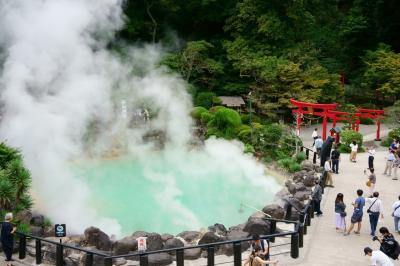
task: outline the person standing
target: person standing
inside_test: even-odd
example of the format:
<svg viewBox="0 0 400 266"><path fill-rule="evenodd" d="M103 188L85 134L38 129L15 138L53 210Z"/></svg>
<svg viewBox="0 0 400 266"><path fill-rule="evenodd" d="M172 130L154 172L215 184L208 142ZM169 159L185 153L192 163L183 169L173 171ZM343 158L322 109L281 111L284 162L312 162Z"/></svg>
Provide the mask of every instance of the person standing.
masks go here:
<svg viewBox="0 0 400 266"><path fill-rule="evenodd" d="M363 208L365 205L365 200L362 196L364 192L360 189L358 189L357 192L357 196L356 200L352 204L354 208L353 213L351 219L351 224L348 230L344 235L346 236L350 234L350 233L353 229L356 223L357 223L357 231L354 231L355 234L359 235L360 233L362 222L363 212Z"/></svg>
<svg viewBox="0 0 400 266"><path fill-rule="evenodd" d="M323 141L321 137L322 136L318 136L314 143L314 146L316 151L318 155L319 158L321 156L321 152L323 144Z"/></svg>
<svg viewBox="0 0 400 266"><path fill-rule="evenodd" d="M358 143L357 145L356 141L352 141L352 143L350 145L351 150L350 157L350 161L352 162L356 162L356 158L358 150Z"/></svg>
<svg viewBox="0 0 400 266"><path fill-rule="evenodd" d="M312 147L313 145L314 147L315 141L318 137L318 130L319 129L315 128L312 134L313 143Z"/></svg>
<svg viewBox="0 0 400 266"><path fill-rule="evenodd" d="M332 166L332 171L337 174L338 174L339 165L340 157L340 152L338 150L336 145L335 145L331 154Z"/></svg>
<svg viewBox="0 0 400 266"><path fill-rule="evenodd" d="M383 212L382 203L380 199L377 197L379 197L379 193L378 192L374 192L373 194L373 198L366 198L365 200L368 204L369 202L369 207L367 210L369 217L371 231L370 236L375 236L376 229L379 218L380 215L383 220Z"/></svg>
<svg viewBox="0 0 400 266"><path fill-rule="evenodd" d="M370 194L368 195L372 196L375 190L376 184L376 176L374 172L374 170L375 169L371 168L369 169L370 173L369 175L366 174L366 170L364 170L364 175L365 173L368 177L367 186L368 186L370 191L369 190Z"/></svg>
<svg viewBox="0 0 400 266"><path fill-rule="evenodd" d="M13 214L8 212L5 216L5 220L1 225L1 242L3 250L6 256L6 258L7 266L13 265L11 263L12 259L12 255L14 244L14 239L13 235L16 231L16 227L15 226L11 224L11 222L13 218Z"/></svg>
<svg viewBox="0 0 400 266"><path fill-rule="evenodd" d="M400 201L400 196L399 196L397 201L393 203L392 210L393 210L392 215L394 219L394 224L395 232L399 234L400 234Z"/></svg>
<svg viewBox="0 0 400 266"><path fill-rule="evenodd" d="M320 208L320 203L322 199L322 188L320 185L320 181L318 180L315 181L315 186L312 195L312 199L314 207L314 212L315 210L316 214L318 217L322 215L323 214Z"/></svg>
<svg viewBox="0 0 400 266"><path fill-rule="evenodd" d="M346 228L345 223L346 212L345 211L346 206L343 200L343 196L344 197L342 193L338 193L336 198L335 201L335 223L336 231L345 233Z"/></svg>
<svg viewBox="0 0 400 266"><path fill-rule="evenodd" d="M370 146L372 147L367 148L368 158L368 169L373 169L374 167L374 157L376 152L374 148L374 146Z"/></svg>
<svg viewBox="0 0 400 266"><path fill-rule="evenodd" d="M393 164L395 159L394 151L392 149L386 157L386 166L383 174L386 175L391 176Z"/></svg>
<svg viewBox="0 0 400 266"><path fill-rule="evenodd" d="M393 169L394 175L392 179L393 180L398 180L397 173L397 171L400 166L400 149L397 149L395 153L394 151L395 159L393 163Z"/></svg>
<svg viewBox="0 0 400 266"><path fill-rule="evenodd" d="M364 247L364 254L370 256L371 265L374 266L394 266L389 257L381 251L379 250L373 251L370 247L366 247L365 249Z"/></svg>
<svg viewBox="0 0 400 266"><path fill-rule="evenodd" d="M326 178L325 185L327 187L332 187L333 189L333 181L332 177L331 160L329 159L325 162L324 166L324 170L326 174Z"/></svg>
<svg viewBox="0 0 400 266"><path fill-rule="evenodd" d="M254 234L256 235L253 235L253 240L250 246L250 252L253 252L257 246L260 250L260 257L265 260L269 260L270 257L269 252L269 245L268 241L264 239L260 239L259 235L258 234Z"/></svg>

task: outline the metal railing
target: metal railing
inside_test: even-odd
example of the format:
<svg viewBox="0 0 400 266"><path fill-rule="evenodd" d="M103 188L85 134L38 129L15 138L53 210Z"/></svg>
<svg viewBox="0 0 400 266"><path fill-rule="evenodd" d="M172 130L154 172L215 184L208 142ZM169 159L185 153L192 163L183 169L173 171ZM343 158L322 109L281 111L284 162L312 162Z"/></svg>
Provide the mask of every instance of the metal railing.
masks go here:
<svg viewBox="0 0 400 266"><path fill-rule="evenodd" d="M313 150L309 148L302 146L300 146L300 152L305 152L307 160L310 160L310 153L311 153L313 158L312 160L313 164L316 164L317 160L317 155L319 154Z"/></svg>

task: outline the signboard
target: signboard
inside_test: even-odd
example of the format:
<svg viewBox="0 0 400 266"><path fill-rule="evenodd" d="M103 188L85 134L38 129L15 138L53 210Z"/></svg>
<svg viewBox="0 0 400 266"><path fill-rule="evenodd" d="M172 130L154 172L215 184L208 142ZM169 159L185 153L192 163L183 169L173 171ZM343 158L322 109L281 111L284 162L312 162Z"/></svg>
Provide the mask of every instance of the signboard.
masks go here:
<svg viewBox="0 0 400 266"><path fill-rule="evenodd" d="M147 237L140 237L138 238L137 239L138 247L138 251L146 251L147 247L147 245L146 241Z"/></svg>
<svg viewBox="0 0 400 266"><path fill-rule="evenodd" d="M66 235L66 225L64 224L56 224L55 227L55 237L65 237Z"/></svg>

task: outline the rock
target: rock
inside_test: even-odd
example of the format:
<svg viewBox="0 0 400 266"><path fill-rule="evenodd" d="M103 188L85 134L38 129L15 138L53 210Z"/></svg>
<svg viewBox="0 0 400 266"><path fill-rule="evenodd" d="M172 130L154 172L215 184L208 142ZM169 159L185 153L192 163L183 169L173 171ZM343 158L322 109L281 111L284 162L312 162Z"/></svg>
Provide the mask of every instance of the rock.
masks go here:
<svg viewBox="0 0 400 266"><path fill-rule="evenodd" d="M137 262L132 260L127 260L125 265L123 266L137 266Z"/></svg>
<svg viewBox="0 0 400 266"><path fill-rule="evenodd" d="M309 171L314 169L314 165L311 161L305 160L301 163L301 169L304 170Z"/></svg>
<svg viewBox="0 0 400 266"><path fill-rule="evenodd" d="M302 191L306 191L307 189L305 185L303 184L304 180L303 179L302 183L297 183L295 184L296 192Z"/></svg>
<svg viewBox="0 0 400 266"><path fill-rule="evenodd" d="M162 234L161 237L163 242L165 242L170 239L174 238L174 236L170 234Z"/></svg>
<svg viewBox="0 0 400 266"><path fill-rule="evenodd" d="M113 260L113 265L118 266L126 265L127 261L123 258L118 258Z"/></svg>
<svg viewBox="0 0 400 266"><path fill-rule="evenodd" d="M310 195L310 192L308 191L299 191L294 194L294 198L298 199L299 201L303 201L309 199Z"/></svg>
<svg viewBox="0 0 400 266"><path fill-rule="evenodd" d="M32 219L32 212L28 210L23 210L19 212L18 212L15 217L15 220L20 222L21 223L30 224L30 223Z"/></svg>
<svg viewBox="0 0 400 266"><path fill-rule="evenodd" d="M220 241L220 237L213 232L206 232L199 241L198 243L199 245L204 244L208 244L218 242Z"/></svg>
<svg viewBox="0 0 400 266"><path fill-rule="evenodd" d="M144 231L137 231L133 233L132 236L133 237L136 239L136 238L141 237L146 237L150 234Z"/></svg>
<svg viewBox="0 0 400 266"><path fill-rule="evenodd" d="M161 235L157 233L151 233L147 235L146 243L147 247L147 251L163 250L163 242L161 238Z"/></svg>
<svg viewBox="0 0 400 266"><path fill-rule="evenodd" d="M157 254L153 254L149 255L148 260L149 260L149 264L153 266L163 266L171 264L173 260L171 255L170 255L167 253L155 253ZM160 238L161 240L161 237Z"/></svg>
<svg viewBox="0 0 400 266"><path fill-rule="evenodd" d="M314 169L317 173L322 173L324 171L324 167L320 166L318 166L316 165Z"/></svg>
<svg viewBox="0 0 400 266"><path fill-rule="evenodd" d="M50 262L50 264L51 264L55 265L56 257L56 246L54 245L43 245L42 248L42 252L43 260Z"/></svg>
<svg viewBox="0 0 400 266"><path fill-rule="evenodd" d="M136 238L132 236L128 236L126 237L121 239L117 241L113 244L113 251L115 255L121 255L129 253L130 251L134 251L137 250L138 247Z"/></svg>
<svg viewBox="0 0 400 266"><path fill-rule="evenodd" d="M308 171L302 170L300 171L299 171L293 174L293 180L297 182L300 181L301 181L305 178L303 177L306 176L307 172Z"/></svg>
<svg viewBox="0 0 400 266"><path fill-rule="evenodd" d="M218 235L221 236L225 236L227 232L227 231L226 227L222 224L217 223L212 226L209 226L208 229L209 231L213 232Z"/></svg>
<svg viewBox="0 0 400 266"><path fill-rule="evenodd" d="M243 231L247 232L251 235L257 234L260 235L268 234L269 232L270 227L270 223L264 219L265 215L257 212L248 218L248 220Z"/></svg>
<svg viewBox="0 0 400 266"><path fill-rule="evenodd" d="M165 250L166 249L182 247L184 246L184 243L180 240L177 238L174 238L167 240L164 245Z"/></svg>
<svg viewBox="0 0 400 266"><path fill-rule="evenodd" d="M31 221L30 219L30 224L36 226L40 227L44 227L44 220L45 220L43 215L37 213L33 213L32 216Z"/></svg>
<svg viewBox="0 0 400 266"><path fill-rule="evenodd" d="M202 251L200 248L195 248L191 249L185 249L184 252L184 259L191 260L195 260L199 258L200 258Z"/></svg>
<svg viewBox="0 0 400 266"><path fill-rule="evenodd" d="M78 246L83 246L85 243L85 236L83 235L71 235L73 236L69 236L69 240L66 240L63 242L71 244Z"/></svg>
<svg viewBox="0 0 400 266"><path fill-rule="evenodd" d="M64 265L67 266L80 266L80 262L82 258L82 255L78 253L73 253L64 258Z"/></svg>
<svg viewBox="0 0 400 266"><path fill-rule="evenodd" d="M98 249L107 251L111 249L111 242L109 236L98 228L94 227L88 227L90 228L85 229L84 233L87 244L91 246L94 246Z"/></svg>
<svg viewBox="0 0 400 266"><path fill-rule="evenodd" d="M227 233L226 237L225 237L221 240L226 241L235 240L247 238L249 235L249 233L242 230L245 226L246 225L242 224L241 225L230 227L228 232ZM225 254L229 256L233 256L233 245L231 244L223 244L225 245L221 245L219 249L220 253ZM244 251L248 249L249 247L249 243L247 242L242 242L241 245L241 250Z"/></svg>
<svg viewBox="0 0 400 266"><path fill-rule="evenodd" d="M45 227L44 230L44 237L51 237L55 235L55 230L53 226L47 226L49 227Z"/></svg>
<svg viewBox="0 0 400 266"><path fill-rule="evenodd" d="M31 235L33 236L42 237L44 236L44 229L43 227L35 226L31 226L29 230Z"/></svg>
<svg viewBox="0 0 400 266"><path fill-rule="evenodd" d="M303 184L307 187L313 187L315 184L316 177L315 179L314 174L312 175L307 175L303 182Z"/></svg>
<svg viewBox="0 0 400 266"><path fill-rule="evenodd" d="M278 219L283 219L285 215L285 211L283 207L282 207L277 204L270 204L266 206L262 209L263 212L268 214L272 216L273 218Z"/></svg>
<svg viewBox="0 0 400 266"><path fill-rule="evenodd" d="M186 241L190 243L197 239L201 237L201 233L196 231L186 231L179 233L177 236L181 237Z"/></svg>
<svg viewBox="0 0 400 266"><path fill-rule="evenodd" d="M104 257L102 256L93 256L93 265L104 265ZM80 265L85 265L87 254L88 253L84 253L81 258ZM87 249L91 250L96 251L96 249L92 247L85 247L85 249ZM99 251L97 252L103 253L105 253L101 251Z"/></svg>
<svg viewBox="0 0 400 266"><path fill-rule="evenodd" d="M286 186L287 187L290 194L295 194L296 192L296 187L294 183L287 183Z"/></svg>

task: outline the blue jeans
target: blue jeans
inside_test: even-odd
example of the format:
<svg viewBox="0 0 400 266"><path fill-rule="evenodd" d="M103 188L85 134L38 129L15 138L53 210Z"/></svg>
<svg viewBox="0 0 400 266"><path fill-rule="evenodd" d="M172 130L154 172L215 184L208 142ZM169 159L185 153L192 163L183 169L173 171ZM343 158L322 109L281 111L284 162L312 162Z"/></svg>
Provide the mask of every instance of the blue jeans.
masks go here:
<svg viewBox="0 0 400 266"><path fill-rule="evenodd" d="M379 212L377 213L369 213L369 217L371 230L371 235L374 236L375 236L375 233L379 217L380 213Z"/></svg>
<svg viewBox="0 0 400 266"><path fill-rule="evenodd" d="M400 228L399 224L400 220L400 217L398 217L394 216L394 224L395 230L396 232L400 232Z"/></svg>

